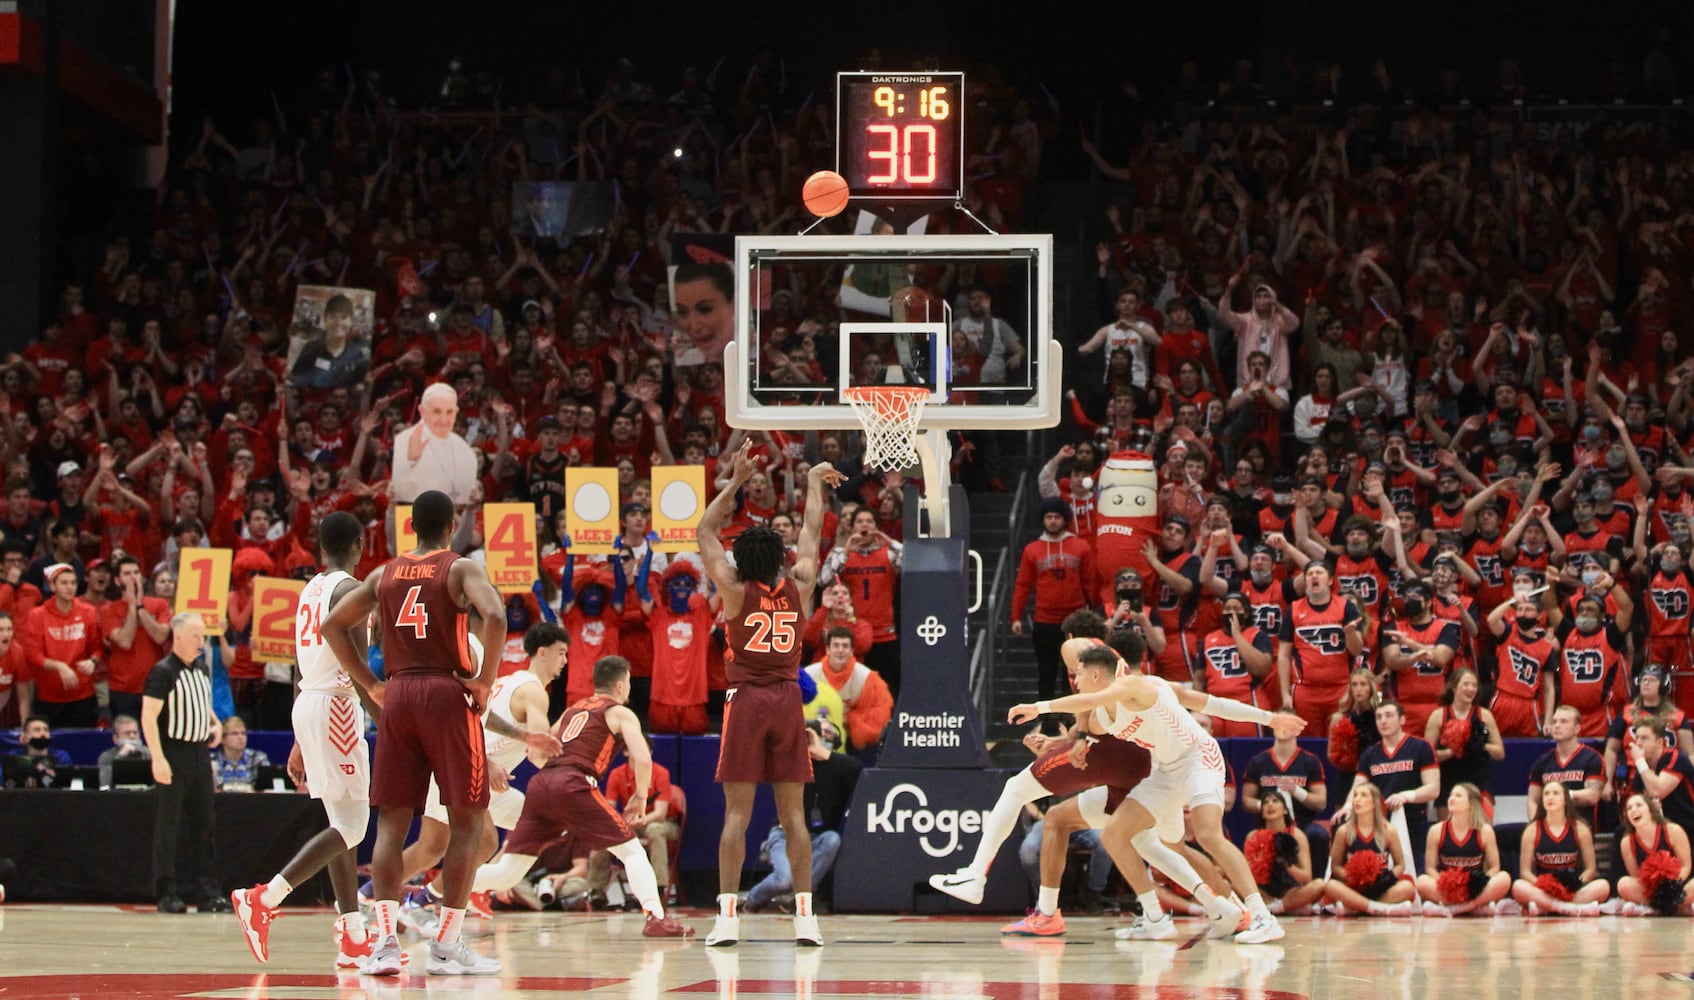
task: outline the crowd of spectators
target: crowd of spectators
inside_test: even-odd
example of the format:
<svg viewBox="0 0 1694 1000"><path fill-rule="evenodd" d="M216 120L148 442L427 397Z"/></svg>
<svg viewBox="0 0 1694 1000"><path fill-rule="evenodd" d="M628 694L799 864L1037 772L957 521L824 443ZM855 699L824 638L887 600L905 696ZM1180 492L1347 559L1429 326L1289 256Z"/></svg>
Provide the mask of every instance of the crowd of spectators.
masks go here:
<svg viewBox="0 0 1694 1000"><path fill-rule="evenodd" d="M1306 716L1313 736L1352 731L1330 755L1352 767L1383 739L1377 717L1395 705L1451 786L1487 787L1501 737L1552 737L1567 704L1581 738L1611 738L1603 784L1617 792L1690 767L1675 738L1641 770L1635 724L1648 717L1684 734L1694 695L1690 626L1694 359L1681 334L1694 314L1694 150L1682 114L1662 111L1540 123L1522 108L1402 101L1384 65L1370 94L1326 103L1319 76L1310 106L1259 101L1249 63L1211 90L1188 68L1163 101L1140 104L1126 149L1108 132L1080 139L1107 191L1089 241L1099 322L1061 333L1073 363L1064 442L1042 473L1044 546L1012 612L1017 633L1030 596L1046 687L1058 684L1051 651L1065 615L1087 605L1146 636L1164 676ZM724 687L707 583L695 560L652 551L650 470L661 463L705 464L738 442L724 422L722 345L670 296L678 236L797 230L801 180L834 161L830 103L794 91L778 58L652 85L626 60L595 93L561 70L505 112L473 73L449 81L447 108L403 111L371 75L344 83L332 69L249 122L181 124L150 225L114 237L62 284L59 311L27 348L0 363L8 477L0 533L0 711L78 726L133 711L149 666L163 656L181 548L209 544L236 549L227 629L215 648L237 715L256 728L286 728L291 670L252 657L253 577L313 573L316 521L344 509L365 521L364 572L393 554L393 504L415 489L420 457L459 483L465 508L508 498L537 505L541 585L507 601L509 634L554 615L572 631L572 660L625 655L672 731L704 731L706 691ZM871 692L881 714L901 678L894 624L901 478L860 469L856 432L801 436L756 433L767 471L748 484L736 524L768 524L793 540L807 466L825 458L851 474L826 519L822 599L806 638L817 679ZM1070 140L1060 104L987 71L969 76L968 208L999 230L1028 225L1045 148ZM1145 575L1092 556L1097 481L1109 455L1130 449L1152 457L1161 518ZM617 469L622 537L615 557L574 556L564 531L562 471L586 464ZM512 185L552 180L612 190L603 221L577 235L518 218ZM789 302L800 338L830 339L841 308L824 287ZM370 290L369 305L342 294L297 312L300 285ZM842 732L870 746L887 718L856 718L849 699ZM455 542L473 554L484 540L474 515ZM250 764L225 730L225 774ZM968 304L971 289L950 285L932 292Z"/></svg>

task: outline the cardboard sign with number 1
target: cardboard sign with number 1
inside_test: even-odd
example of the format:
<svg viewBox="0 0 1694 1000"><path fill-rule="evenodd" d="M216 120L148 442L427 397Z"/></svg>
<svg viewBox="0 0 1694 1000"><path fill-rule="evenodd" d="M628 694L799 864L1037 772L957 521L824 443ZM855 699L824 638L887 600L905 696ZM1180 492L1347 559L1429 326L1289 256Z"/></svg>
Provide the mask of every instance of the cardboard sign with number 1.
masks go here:
<svg viewBox="0 0 1694 1000"><path fill-rule="evenodd" d="M256 661L272 663L294 663L296 658L296 620L300 595L304 587L302 581L262 576L254 577L253 613L250 645L253 657Z"/></svg>
<svg viewBox="0 0 1694 1000"><path fill-rule="evenodd" d="M224 634L227 616L233 552L226 548L188 548L181 550L179 577L175 600L175 613L195 612L202 615L207 636L220 636Z"/></svg>
<svg viewBox="0 0 1694 1000"><path fill-rule="evenodd" d="M492 503L483 505L482 511L487 573L494 585L503 594L528 593L539 576L535 505L528 503Z"/></svg>

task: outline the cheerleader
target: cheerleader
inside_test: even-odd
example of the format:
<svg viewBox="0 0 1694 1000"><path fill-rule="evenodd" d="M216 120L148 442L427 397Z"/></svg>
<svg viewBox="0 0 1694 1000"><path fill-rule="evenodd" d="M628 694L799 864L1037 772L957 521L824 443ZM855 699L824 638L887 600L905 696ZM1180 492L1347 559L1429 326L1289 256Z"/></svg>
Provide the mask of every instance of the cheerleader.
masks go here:
<svg viewBox="0 0 1694 1000"><path fill-rule="evenodd" d="M1500 869L1498 846L1494 832L1483 812L1481 792L1472 784L1464 781L1455 787L1447 799L1447 818L1430 829L1427 834L1425 873L1415 878L1417 893L1424 898L1423 911L1426 916L1456 916L1477 911L1492 913L1495 904L1506 897L1511 887L1511 877Z"/></svg>
<svg viewBox="0 0 1694 1000"><path fill-rule="evenodd" d="M1268 789L1262 800L1259 828L1250 833L1245 841L1244 852L1272 913L1301 913L1324 897L1324 880L1314 878L1309 840L1294 820L1292 796L1286 789Z"/></svg>
<svg viewBox="0 0 1694 1000"><path fill-rule="evenodd" d="M1449 674L1437 711L1431 714L1425 726L1424 738L1434 749L1441 773L1441 795L1437 803L1445 803L1454 789L1463 782L1479 788L1489 787L1490 762L1503 760L1505 751L1498 725L1491 711L1475 703L1479 685L1477 673L1468 667L1458 667ZM1438 806L1438 817L1445 819L1446 805Z"/></svg>
<svg viewBox="0 0 1694 1000"><path fill-rule="evenodd" d="M1414 886L1402 876L1405 870L1403 848L1385 813L1380 792L1374 785L1363 783L1352 789L1349 800L1351 815L1334 837L1331 847L1332 877L1325 882L1323 897L1334 914L1361 913L1379 916L1411 916L1414 912Z"/></svg>
<svg viewBox="0 0 1694 1000"><path fill-rule="evenodd" d="M1553 782L1542 786L1540 798L1541 816L1524 830L1520 847L1520 878L1513 883L1512 896L1529 915L1554 914L1573 916L1592 916L1601 913L1600 905L1610 894L1609 884L1597 876L1592 832L1572 814L1570 792L1563 783Z"/></svg>
<svg viewBox="0 0 1694 1000"><path fill-rule="evenodd" d="M1620 843L1627 875L1619 880L1617 914L1638 916L1669 915L1688 912L1687 898L1691 868L1688 834L1679 826L1665 820L1657 802L1637 791L1627 798L1623 809L1629 834Z"/></svg>
<svg viewBox="0 0 1694 1000"><path fill-rule="evenodd" d="M1375 677L1368 668L1360 668L1350 675L1347 693L1330 719L1328 754L1330 761L1344 774L1352 774L1356 769L1359 754L1367 747L1381 742L1375 719L1375 710L1381 699Z"/></svg>

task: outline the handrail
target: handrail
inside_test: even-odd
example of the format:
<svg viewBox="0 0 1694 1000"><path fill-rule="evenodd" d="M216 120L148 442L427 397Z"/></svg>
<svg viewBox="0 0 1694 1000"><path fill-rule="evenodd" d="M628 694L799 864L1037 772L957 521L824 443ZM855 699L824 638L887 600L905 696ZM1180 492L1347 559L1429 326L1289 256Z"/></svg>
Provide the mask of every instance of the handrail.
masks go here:
<svg viewBox="0 0 1694 1000"><path fill-rule="evenodd" d="M999 627L1013 577L1011 566L1011 553L1017 539L1021 537L1021 528L1028 504L1029 469L1027 464L1019 473L1013 492L1014 499L1008 514L1007 542L996 559L994 575L984 601L984 630L972 653L970 672L970 688L972 700L985 724L991 705L994 683L1001 657ZM1035 431L1026 431L1027 447L1034 447Z"/></svg>

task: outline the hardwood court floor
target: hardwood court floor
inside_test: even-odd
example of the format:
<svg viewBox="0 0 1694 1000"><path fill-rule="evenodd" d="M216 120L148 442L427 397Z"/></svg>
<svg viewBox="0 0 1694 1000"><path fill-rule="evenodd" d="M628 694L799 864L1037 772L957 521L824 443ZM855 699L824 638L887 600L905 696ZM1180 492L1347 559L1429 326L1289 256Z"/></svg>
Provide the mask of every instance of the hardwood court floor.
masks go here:
<svg viewBox="0 0 1694 1000"><path fill-rule="evenodd" d="M824 917L825 948L796 950L786 918L760 915L743 918L744 943L732 950L708 949L699 941L646 941L637 915L501 913L493 923L472 921L473 943L506 963L502 976L484 979L414 976L400 981L335 973L328 912L291 910L272 927L270 964L254 963L231 916L172 916L115 907L0 906L0 1000L65 1000L103 997L352 1000L470 994L481 1000L578 995L612 998L910 997L1005 1000L1342 997L1507 1000L1535 996L1577 998L1694 997L1694 956L1688 919L1599 918L1582 920L1290 918L1288 937L1276 945L1244 946L1208 943L1197 920L1178 921L1185 934L1171 943L1117 942L1112 918L1075 918L1063 939L1001 939L999 918ZM711 921L697 910L679 915L704 934ZM421 972L425 948L415 936L408 949Z"/></svg>

